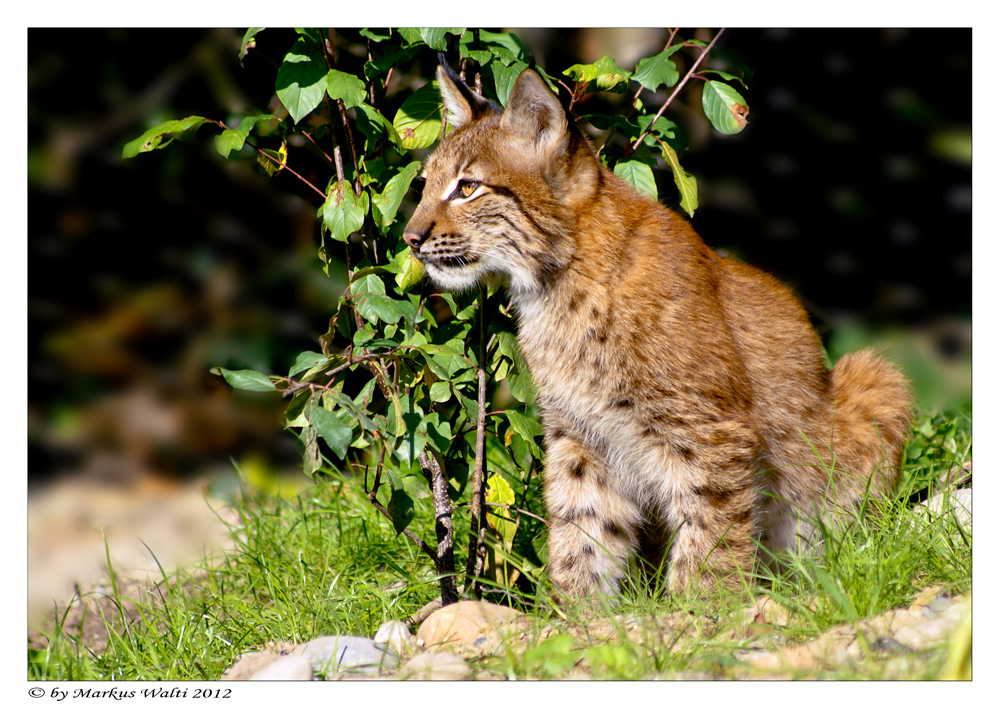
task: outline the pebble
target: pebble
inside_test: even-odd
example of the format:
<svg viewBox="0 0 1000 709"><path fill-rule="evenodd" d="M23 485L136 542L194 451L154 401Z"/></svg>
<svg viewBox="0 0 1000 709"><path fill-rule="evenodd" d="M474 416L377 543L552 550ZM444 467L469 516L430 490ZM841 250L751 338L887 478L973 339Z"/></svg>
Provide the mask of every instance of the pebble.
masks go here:
<svg viewBox="0 0 1000 709"><path fill-rule="evenodd" d="M503 639L503 630L523 615L518 611L504 606L478 601L461 601L434 612L421 624L417 634L417 644L420 648L437 650L444 649L460 649L467 653L478 655L492 654L500 649Z"/></svg>
<svg viewBox="0 0 1000 709"><path fill-rule="evenodd" d="M387 646L400 656L408 656L413 654L415 646L414 636L403 622L396 620L392 620L382 625L375 634L374 640L375 644L382 644Z"/></svg>
<svg viewBox="0 0 1000 709"><path fill-rule="evenodd" d="M424 653L413 658L402 667L397 675L397 679L410 680L466 680L471 678L473 673L471 668L464 660L449 653Z"/></svg>
<svg viewBox="0 0 1000 709"><path fill-rule="evenodd" d="M313 680L313 664L309 658L295 655L281 657L263 667L247 679L252 680Z"/></svg>
<svg viewBox="0 0 1000 709"><path fill-rule="evenodd" d="M968 487L936 494L923 502L921 506L926 508L931 514L932 519L953 508L956 517L962 526L967 530L971 529L972 509L972 488Z"/></svg>
<svg viewBox="0 0 1000 709"><path fill-rule="evenodd" d="M350 636L324 636L310 641L295 648L292 654L304 656L310 659L316 673L328 676L347 671L369 675L378 674L381 670L394 669L399 663L398 655L390 649L377 644L372 639Z"/></svg>

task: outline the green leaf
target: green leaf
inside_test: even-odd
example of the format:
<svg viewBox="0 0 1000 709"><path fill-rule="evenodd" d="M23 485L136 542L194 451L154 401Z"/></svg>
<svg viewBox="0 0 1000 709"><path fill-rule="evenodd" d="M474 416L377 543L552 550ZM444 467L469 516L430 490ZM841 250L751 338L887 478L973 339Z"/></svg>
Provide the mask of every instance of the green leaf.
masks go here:
<svg viewBox="0 0 1000 709"><path fill-rule="evenodd" d="M234 129L226 129L222 134L215 136L215 146L220 155L228 159L232 150L238 151L242 149L249 134L253 127L259 122L265 120L271 120L275 121L279 120L276 116L268 115L260 115L256 116L248 116L242 119L238 127Z"/></svg>
<svg viewBox="0 0 1000 709"><path fill-rule="evenodd" d="M415 285L420 282L424 274L424 264L414 256L411 249L407 248L397 256L397 262L401 268L400 272L396 274L395 281L401 292L405 292Z"/></svg>
<svg viewBox="0 0 1000 709"><path fill-rule="evenodd" d="M414 504L412 499L403 489L393 489L391 496L386 508L390 514L395 531L397 535L401 534L411 522L414 516Z"/></svg>
<svg viewBox="0 0 1000 709"><path fill-rule="evenodd" d="M445 51L447 47L445 36L447 34L461 35L465 28L446 28L434 27L432 28L420 28L419 31L420 36L429 47L438 51Z"/></svg>
<svg viewBox="0 0 1000 709"><path fill-rule="evenodd" d="M391 36L392 30L388 28L384 29L378 28L374 29L370 28L364 28L360 30L360 35L377 43L389 39Z"/></svg>
<svg viewBox="0 0 1000 709"><path fill-rule="evenodd" d="M287 161L287 143L283 140L281 145L278 151L267 149L261 149L257 156L257 164L258 172L267 179L271 178L283 169Z"/></svg>
<svg viewBox="0 0 1000 709"><path fill-rule="evenodd" d="M492 60L493 56L489 49L484 47L482 41L478 47L474 47L474 32L471 30L467 30L461 35L459 46L459 53L461 58L466 59L471 59L480 65L480 67L485 67Z"/></svg>
<svg viewBox="0 0 1000 709"><path fill-rule="evenodd" d="M289 372L290 377L307 370L321 363L324 363L330 358L320 353L306 351L299 354L296 358Z"/></svg>
<svg viewBox="0 0 1000 709"><path fill-rule="evenodd" d="M315 398L306 410L307 418L317 434L323 438L338 458L342 459L346 456L347 450L353 438L353 431L352 427L344 423L333 413L320 406L315 406Z"/></svg>
<svg viewBox="0 0 1000 709"><path fill-rule="evenodd" d="M363 191L361 196L356 195L350 184L345 179L333 183L326 201L319 211L326 226L335 240L345 242L351 234L362 228L369 205L368 193Z"/></svg>
<svg viewBox="0 0 1000 709"><path fill-rule="evenodd" d="M416 318L416 307L408 300L398 300L386 295L384 283L373 273L352 283L349 290L355 297L355 306L359 314L368 321L374 324L380 321L391 323L398 322L401 317L412 323Z"/></svg>
<svg viewBox="0 0 1000 709"><path fill-rule="evenodd" d="M140 136L124 146L122 155L123 159L128 159L142 153L162 148L172 142L173 137L189 129L211 121L199 116L191 116L183 119L167 121L149 129ZM163 139L167 136L171 136L164 143Z"/></svg>
<svg viewBox="0 0 1000 709"><path fill-rule="evenodd" d="M491 507L487 507L486 521L489 526L496 531L503 541L505 548L510 549L518 526L511 518L511 513L507 509ZM487 482L486 502L505 505L513 505L515 501L515 494L504 477L498 474L491 474Z"/></svg>
<svg viewBox="0 0 1000 709"><path fill-rule="evenodd" d="M357 127L366 137L366 149L373 143L380 141L384 137L388 138L397 148L401 144L399 135L393 125L377 109L363 102L356 108Z"/></svg>
<svg viewBox="0 0 1000 709"><path fill-rule="evenodd" d="M656 121L650 133L643 141L648 145L653 146L656 138L671 139L675 137L675 123L661 116ZM637 117L637 122L640 132L645 130L652 121L655 116L649 115L641 115Z"/></svg>
<svg viewBox="0 0 1000 709"><path fill-rule="evenodd" d="M434 82L429 82L406 99L397 112L392 124L399 136L401 147L410 150L429 147L440 137L441 125L440 95Z"/></svg>
<svg viewBox="0 0 1000 709"><path fill-rule="evenodd" d="M723 134L734 134L740 132L746 125L746 117L749 111L745 101L739 93L728 85L718 81L707 81L703 89L702 100L705 113L714 127Z"/></svg>
<svg viewBox="0 0 1000 709"><path fill-rule="evenodd" d="M439 403L447 402L451 397L451 386L449 382L445 381L438 381L431 385L430 390L430 397L432 401Z"/></svg>
<svg viewBox="0 0 1000 709"><path fill-rule="evenodd" d="M656 91L661 85L672 86L678 81L679 75L675 63L669 57L684 45L675 45L651 57L646 57L639 61L631 78L650 91Z"/></svg>
<svg viewBox="0 0 1000 709"><path fill-rule="evenodd" d="M372 202L374 207L373 216L380 231L385 234L388 228L394 220L398 209L409 188L413 178L420 172L422 165L418 160L410 163L390 179L382 193L373 195Z"/></svg>
<svg viewBox="0 0 1000 709"><path fill-rule="evenodd" d="M302 429L299 436L304 446L303 459L303 469L305 474L311 476L322 466L322 459L318 443L318 437L314 428L310 426Z"/></svg>
<svg viewBox="0 0 1000 709"><path fill-rule="evenodd" d="M662 140L658 140L665 160L670 166L680 195L680 205L689 216L693 215L698 206L697 195L697 183L696 178L685 171L680 164L678 157L674 149Z"/></svg>
<svg viewBox="0 0 1000 709"><path fill-rule="evenodd" d="M243 37L240 50L238 56L241 66L246 55L249 49L256 46L255 39L256 34L257 34L265 28L249 28Z"/></svg>
<svg viewBox="0 0 1000 709"><path fill-rule="evenodd" d="M490 50L493 55L506 65L510 64L515 61L523 61L527 59L528 52L518 37L511 33L496 33L485 30L479 30L480 44Z"/></svg>
<svg viewBox="0 0 1000 709"><path fill-rule="evenodd" d="M296 124L319 105L327 89L327 67L325 61L314 43L301 37L295 43L285 57L277 72L276 85L277 96L288 111Z"/></svg>
<svg viewBox="0 0 1000 709"><path fill-rule="evenodd" d="M233 388L250 391L275 391L275 386L268 376L253 370L229 370L219 367L210 369L210 373L223 376L224 378Z"/></svg>
<svg viewBox="0 0 1000 709"><path fill-rule="evenodd" d="M493 62L484 73L489 74L493 78L496 96L502 106L506 106L508 100L518 77L528 66L525 62L515 61L509 65L505 65L500 62Z"/></svg>
<svg viewBox="0 0 1000 709"><path fill-rule="evenodd" d="M644 194L657 200L658 192L651 167L643 161L635 159L627 159L619 162L614 169L614 173L627 181Z"/></svg>
<svg viewBox="0 0 1000 709"><path fill-rule="evenodd" d="M522 414L514 410L508 410L504 412L510 424L512 430L523 439L532 454L537 458L542 458L542 451L535 441L535 437L543 435L543 430L541 425L537 421Z"/></svg>
<svg viewBox="0 0 1000 709"><path fill-rule="evenodd" d="M327 74L326 81L326 93L333 99L343 99L345 109L355 107L363 103L366 97L365 84L355 76L335 69L330 69Z"/></svg>
<svg viewBox="0 0 1000 709"><path fill-rule="evenodd" d="M402 27L396 29L397 32L407 45L411 45L416 43L423 42L423 40L419 28Z"/></svg>
<svg viewBox="0 0 1000 709"><path fill-rule="evenodd" d="M728 81L738 81L744 88L748 88L745 82L741 77L722 71L710 69L706 69L698 72L699 75L708 74L714 74Z"/></svg>
<svg viewBox="0 0 1000 709"><path fill-rule="evenodd" d="M596 81L597 86L604 90L609 90L620 83L628 81L631 75L628 71L619 67L610 56L605 56L591 64L576 64L562 72L578 81Z"/></svg>

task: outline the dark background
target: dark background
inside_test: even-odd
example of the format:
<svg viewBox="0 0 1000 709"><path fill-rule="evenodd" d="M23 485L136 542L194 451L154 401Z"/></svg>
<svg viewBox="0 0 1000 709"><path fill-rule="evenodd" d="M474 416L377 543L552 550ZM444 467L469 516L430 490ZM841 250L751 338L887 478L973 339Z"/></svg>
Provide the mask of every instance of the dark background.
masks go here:
<svg viewBox="0 0 1000 709"><path fill-rule="evenodd" d="M281 430L280 401L233 391L207 370L214 366L285 372L297 352L314 349L344 284L342 275L328 280L317 261L319 200L285 174L264 183L246 159L224 160L213 149L211 127L203 127L189 140L124 162L121 147L156 123L193 114L223 120L252 106L273 111L275 68L296 37L290 30L265 30L241 69L237 56L243 30L73 30L29 30L28 253L29 477L35 483L63 473L117 480L143 474L220 476L231 470L230 456L248 470L290 470L299 464L295 438ZM690 92L666 114L687 129L690 145L681 162L698 180L700 205L692 222L709 244L772 272L799 292L833 357L872 341L889 346L917 382L924 407L969 403L971 322L971 30L729 30L711 56L753 70L742 92L750 105L750 125L739 135L726 137L712 131L700 113L699 92ZM663 31L516 30L550 75L611 53L625 69L664 46ZM298 163L292 162L318 185L328 179L306 159ZM658 175L663 201L675 199L669 172ZM710 39L711 33L682 30L680 36ZM358 61L344 44L344 62ZM666 97L646 98L655 109Z"/></svg>

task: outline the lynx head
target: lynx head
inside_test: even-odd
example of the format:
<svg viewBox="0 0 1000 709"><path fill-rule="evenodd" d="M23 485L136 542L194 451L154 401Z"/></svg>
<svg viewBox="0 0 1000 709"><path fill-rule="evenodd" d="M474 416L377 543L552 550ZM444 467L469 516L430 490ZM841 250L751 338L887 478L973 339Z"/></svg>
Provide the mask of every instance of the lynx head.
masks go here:
<svg viewBox="0 0 1000 709"><path fill-rule="evenodd" d="M518 77L505 110L473 93L443 64L436 72L449 124L453 129L425 163L423 197L405 229L404 237L436 286L451 290L467 289L486 277L497 275L507 278L513 293L535 292L547 285L568 262L573 250L573 226L578 207L591 201L599 180L599 165L591 147L540 75L529 68Z"/></svg>

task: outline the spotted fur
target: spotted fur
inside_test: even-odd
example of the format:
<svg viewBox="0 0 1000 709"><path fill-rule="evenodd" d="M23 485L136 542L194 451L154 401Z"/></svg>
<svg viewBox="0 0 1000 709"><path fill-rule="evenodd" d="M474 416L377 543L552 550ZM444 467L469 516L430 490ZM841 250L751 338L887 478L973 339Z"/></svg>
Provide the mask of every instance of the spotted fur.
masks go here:
<svg viewBox="0 0 1000 709"><path fill-rule="evenodd" d="M519 343L537 385L546 443L545 493L550 522L549 573L571 595L616 591L629 559L638 555L655 565L668 553L670 588L721 583L735 587L752 572L757 542L774 551L797 546L812 533L808 521L854 504L868 491L880 495L894 483L911 418L909 385L893 365L868 350L849 355L828 372L819 340L798 300L778 280L752 267L719 256L704 244L687 221L610 173L536 71L521 73L504 110L474 94L443 67L437 76L452 130L426 163L424 195L406 228L405 238L437 286L460 291L496 275L505 279L518 317Z"/></svg>

